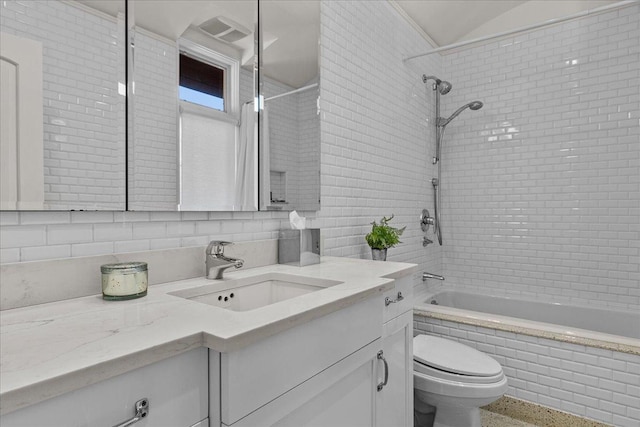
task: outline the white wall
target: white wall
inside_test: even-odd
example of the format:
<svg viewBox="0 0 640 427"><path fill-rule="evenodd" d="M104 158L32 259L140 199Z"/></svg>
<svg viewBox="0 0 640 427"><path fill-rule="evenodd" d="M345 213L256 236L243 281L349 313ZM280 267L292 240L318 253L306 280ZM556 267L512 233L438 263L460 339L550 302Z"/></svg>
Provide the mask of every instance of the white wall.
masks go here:
<svg viewBox="0 0 640 427"><path fill-rule="evenodd" d="M582 303L639 309L640 305L640 272L639 239L640 225L639 138L640 84L639 27L640 5L630 7L547 28L443 56L444 77L453 83L453 90L443 98L443 116L447 116L460 106L475 99L483 100L484 106L480 111L465 111L447 127L443 157L444 266L448 284L482 290L532 295L545 299L569 299Z"/></svg>
<svg viewBox="0 0 640 427"><path fill-rule="evenodd" d="M19 2L15 0L7 0L0 4L0 31L43 42L44 173L46 209L123 209L125 200L124 145L124 127L118 127L124 108L124 98L118 95L118 79L124 66L122 38L119 34L117 19L94 14L62 2L44 1Z"/></svg>
<svg viewBox="0 0 640 427"><path fill-rule="evenodd" d="M440 248L432 245L424 250L416 218L423 207L432 208L431 177L436 174L428 159L433 155L433 93L419 81L422 73L438 75L454 83L454 90L442 97L444 115L471 100L480 99L486 104L481 111L465 111L448 126L443 154L444 180L445 282L485 290L571 298L590 303L636 308L639 300L638 253L638 6L556 26L445 56L444 73L437 54L402 64L403 55L427 50L426 43L384 2L324 2L322 8L322 209L311 225L323 228L325 254L341 256L370 257L363 239L371 221L394 212L396 225L408 225L403 244L390 251L390 259L423 263L425 271L441 272ZM203 244L210 238L223 237L236 241L275 237L286 216L282 213L135 213L86 212L2 213L2 263Z"/></svg>
<svg viewBox="0 0 640 427"><path fill-rule="evenodd" d="M327 238L325 253L330 255L369 258L370 251L363 238L370 229L370 222L395 213L392 225L407 226L401 245L389 251L389 260L421 263L429 272L440 273L439 248L433 245L423 249L418 218L423 208L431 208L432 192L429 182L435 171L429 160L433 155L434 135L432 125L434 106L428 99L429 91L421 80L422 73L440 75L440 57L434 55L407 63L402 62L403 56L431 49L387 2L354 1L350 2L323 2L321 12L321 63L322 189L321 193L324 234Z"/></svg>
<svg viewBox="0 0 640 427"><path fill-rule="evenodd" d="M440 269L439 249L433 245L423 249L417 218L422 208L431 206L431 190L428 184L434 170L427 160L433 155L433 135L428 126L433 114L433 106L424 99L429 95L421 80L422 73L435 74L440 73L440 59L436 56L406 64L402 62L403 55L426 50L430 46L385 2L354 1L350 2L322 2L322 108L321 125L323 129L321 154L322 168L322 211L313 216L309 226L322 228L325 255L369 258L371 253L364 240L370 221L394 213L396 226L408 226L401 245L390 251L390 260L424 263L426 269L438 273ZM0 234L1 262L14 262L187 246L203 245L213 238L236 241L276 238L278 228L287 227L287 214L282 212L236 213L118 212L46 212L26 213L2 212Z"/></svg>

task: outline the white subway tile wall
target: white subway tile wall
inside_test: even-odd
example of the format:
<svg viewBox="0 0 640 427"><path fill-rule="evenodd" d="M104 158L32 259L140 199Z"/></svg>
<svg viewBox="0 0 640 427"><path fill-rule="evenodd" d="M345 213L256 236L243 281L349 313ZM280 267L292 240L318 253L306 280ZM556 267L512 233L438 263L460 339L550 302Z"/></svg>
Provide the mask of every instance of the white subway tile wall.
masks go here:
<svg viewBox="0 0 640 427"><path fill-rule="evenodd" d="M268 118L268 127L270 150L270 171L285 173L286 183L283 188L274 188L276 197L278 190L286 188L286 194L282 193L281 196L285 196L290 206L298 206L300 197L299 188L296 184L299 180L298 117L298 93L265 102ZM263 82L264 96L266 98L294 90L289 86L264 77Z"/></svg>
<svg viewBox="0 0 640 427"><path fill-rule="evenodd" d="M312 210L318 207L319 190L320 134L320 122L317 110L318 89L312 89L267 101L270 142L270 158L273 180L271 189L274 198L286 199L285 209ZM282 94L295 89L265 77L264 82L265 97Z"/></svg>
<svg viewBox="0 0 640 427"><path fill-rule="evenodd" d="M119 25L116 19L92 13L64 2L7 0L0 3L0 25L3 32L41 42L43 46L44 171L45 193L45 208L50 209L125 209L124 127L117 124L123 123L124 98L118 95L118 80L124 67L123 42L124 35L118 32Z"/></svg>
<svg viewBox="0 0 640 427"><path fill-rule="evenodd" d="M129 138L133 143L129 145L129 210L175 210L178 203L178 154L177 143L179 139L178 128L178 50L175 42L163 39L143 30L137 30L135 37L135 62L134 79L136 83L133 104L133 135Z"/></svg>
<svg viewBox="0 0 640 427"><path fill-rule="evenodd" d="M434 111L432 93L421 81L422 74L440 74L440 57L434 56L405 64L402 56L431 48L386 2L322 2L321 69L321 111L322 209L318 214L302 212L309 217L308 226L322 228L325 255L370 258L370 251L364 240L372 221L395 213L394 225L407 227L400 245L389 252L389 260L422 263L427 270L437 273L441 271L440 248L434 245L424 248L417 218L424 207L431 207L432 195L429 182L435 171L428 160L433 156L434 137L432 127ZM28 213L2 212L0 216L0 254L2 263L71 256L114 253L123 250L145 250L189 246L217 238L235 241L245 241L277 238L277 230L288 227L287 213L281 212L238 213L222 212L71 212L70 217L46 212L35 215ZM117 227L110 240L105 224Z"/></svg>
<svg viewBox="0 0 640 427"><path fill-rule="evenodd" d="M629 7L549 27L444 56L443 67L454 88L443 100L445 117L459 107L477 98L485 103L481 110L464 112L447 126L443 153L443 192L444 247L443 262L447 284L489 292L525 294L542 298L635 309L640 308L640 125L640 5Z"/></svg>
<svg viewBox="0 0 640 427"><path fill-rule="evenodd" d="M289 228L287 212L238 213L174 212L119 212L72 212L65 223L61 223L61 217L52 214L50 223L47 218L52 212L40 212L43 216L38 224L30 224L32 212L0 212L0 259L2 263L18 262L84 256L206 245L210 240L219 239L239 242L277 238L279 228Z"/></svg>
<svg viewBox="0 0 640 427"><path fill-rule="evenodd" d="M637 427L640 422L640 356L525 335L414 315L414 333L439 336L454 340L490 355L499 362L508 378L509 387L507 394L517 398L620 427Z"/></svg>
<svg viewBox="0 0 640 427"><path fill-rule="evenodd" d="M423 233L420 228L418 218L423 208L432 208L432 190L429 182L435 171L429 160L433 156L435 135L433 129L434 106L432 92L421 80L422 73L441 75L440 57L435 55L404 63L403 56L432 49L387 2L352 1L344 2L326 1L321 6L321 119L322 210L321 218L325 236L325 255L371 258L370 250L362 238L371 229L370 222L394 214L391 224L399 227L406 226L401 245L389 250L388 259L422 264L425 269L437 273L441 271L440 248L436 245L422 246Z"/></svg>
<svg viewBox="0 0 640 427"><path fill-rule="evenodd" d="M298 94L298 107L297 105L298 119L299 157L299 168L301 172L297 185L299 193L299 206L304 210L308 207L320 207L320 202L319 198L320 180L320 118L318 110L319 89L313 88Z"/></svg>

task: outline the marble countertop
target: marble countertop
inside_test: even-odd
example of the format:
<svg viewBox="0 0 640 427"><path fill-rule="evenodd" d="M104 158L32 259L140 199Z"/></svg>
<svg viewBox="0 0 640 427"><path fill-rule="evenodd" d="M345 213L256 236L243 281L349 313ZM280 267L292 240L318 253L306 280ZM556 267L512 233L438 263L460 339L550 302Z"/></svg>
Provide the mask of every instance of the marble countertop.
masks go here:
<svg viewBox="0 0 640 427"><path fill-rule="evenodd" d="M175 291L221 282L197 278L150 286L146 297L127 301L105 301L98 295L10 310L0 311L0 413L6 413L141 367L201 346L221 352L230 352L270 336L358 302L393 287L394 279L416 272L419 267L413 264L324 257L320 264L303 267L274 265L226 273L227 280L273 272L286 273L338 281L343 283L322 290L246 312L237 312L200 303L168 294Z"/></svg>

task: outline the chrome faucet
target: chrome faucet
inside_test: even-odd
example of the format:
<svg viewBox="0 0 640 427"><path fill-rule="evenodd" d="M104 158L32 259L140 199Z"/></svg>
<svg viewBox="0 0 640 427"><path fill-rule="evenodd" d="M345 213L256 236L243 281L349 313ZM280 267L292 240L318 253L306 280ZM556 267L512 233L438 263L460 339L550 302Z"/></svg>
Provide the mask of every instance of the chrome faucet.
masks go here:
<svg viewBox="0 0 640 427"><path fill-rule="evenodd" d="M211 241L208 246L205 252L206 260L206 279L222 279L224 271L231 267L240 268L244 265L244 260L227 257L224 254L224 247L233 244L232 242L222 241Z"/></svg>
<svg viewBox="0 0 640 427"><path fill-rule="evenodd" d="M428 279L435 279L443 281L446 279L443 276L437 275L431 273L425 272L423 272L422 279L424 281L426 281Z"/></svg>

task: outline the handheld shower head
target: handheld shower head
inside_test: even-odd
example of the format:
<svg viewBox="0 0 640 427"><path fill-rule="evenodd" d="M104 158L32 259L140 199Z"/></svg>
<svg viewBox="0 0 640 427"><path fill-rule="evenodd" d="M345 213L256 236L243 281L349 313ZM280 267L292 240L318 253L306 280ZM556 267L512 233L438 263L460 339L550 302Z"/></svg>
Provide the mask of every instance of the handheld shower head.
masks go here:
<svg viewBox="0 0 640 427"><path fill-rule="evenodd" d="M441 128L445 127L455 118L463 111L467 108L469 108L472 110L478 110L483 107L483 103L480 101L473 101L468 103L461 107L453 113L450 117L446 119L442 118L438 118L437 126Z"/></svg>
<svg viewBox="0 0 640 427"><path fill-rule="evenodd" d="M469 103L469 108L472 110L478 110L482 108L483 107L483 103L480 101L471 101L473 102Z"/></svg>

